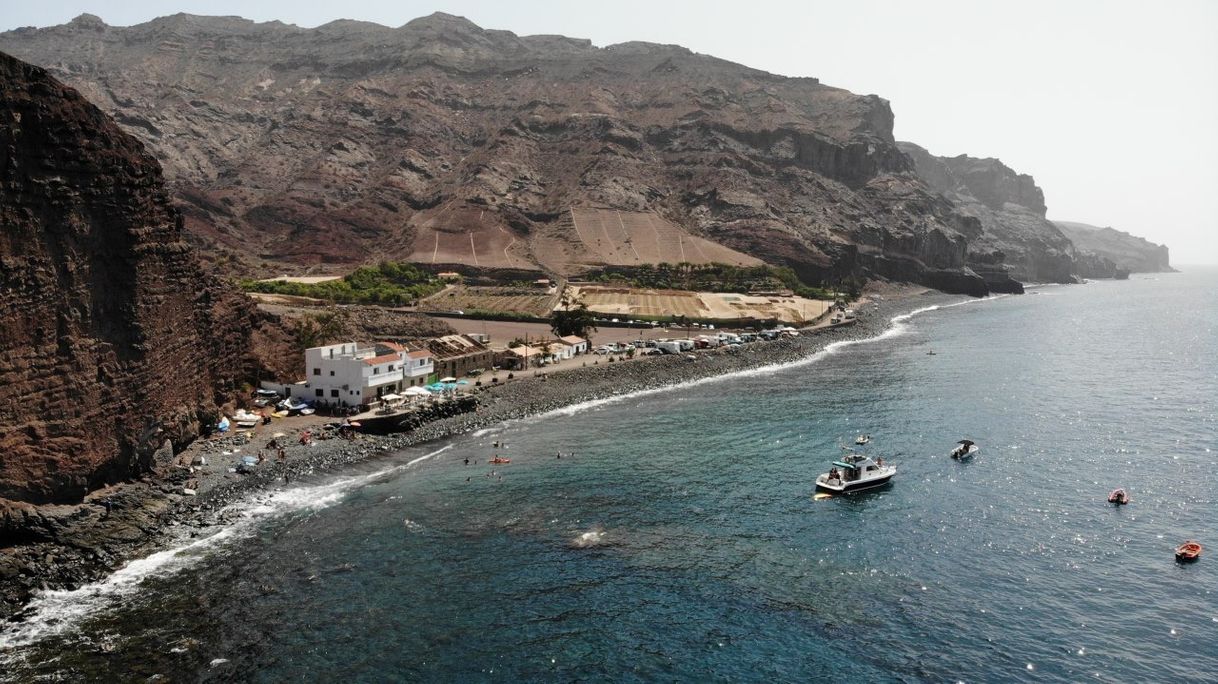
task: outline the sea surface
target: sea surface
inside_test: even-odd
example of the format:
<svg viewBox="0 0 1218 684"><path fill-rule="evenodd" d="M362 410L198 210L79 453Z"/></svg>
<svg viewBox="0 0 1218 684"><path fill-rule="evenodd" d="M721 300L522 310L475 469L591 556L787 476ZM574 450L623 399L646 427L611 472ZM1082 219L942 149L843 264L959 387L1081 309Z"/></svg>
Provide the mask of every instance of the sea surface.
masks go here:
<svg viewBox="0 0 1218 684"><path fill-rule="evenodd" d="M245 503L241 523L133 564L104 583L41 597L29 622L0 631L0 678L131 679L371 682L388 681L808 681L861 682L1216 681L1218 668L1218 270L1196 269L942 306L899 319L888 333L870 342L838 345L809 362L554 412L326 474ZM861 432L873 437L868 449L900 469L889 488L845 497L814 497L812 480ZM1174 563L1173 547L1189 537L1209 545L1208 555L1190 566ZM963 437L982 445L973 462L955 463L946 453ZM1104 502L1109 489L1129 487L1134 502L1120 509ZM487 466L498 439L510 465Z"/></svg>

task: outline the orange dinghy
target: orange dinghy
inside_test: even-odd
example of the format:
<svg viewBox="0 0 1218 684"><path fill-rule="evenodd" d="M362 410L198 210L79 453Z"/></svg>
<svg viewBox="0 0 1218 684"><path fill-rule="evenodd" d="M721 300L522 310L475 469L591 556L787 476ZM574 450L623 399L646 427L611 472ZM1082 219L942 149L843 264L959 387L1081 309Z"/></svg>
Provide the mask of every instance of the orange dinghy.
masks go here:
<svg viewBox="0 0 1218 684"><path fill-rule="evenodd" d="M506 464L511 462L510 459L506 458L499 457L495 457L488 462L491 464Z"/></svg>
<svg viewBox="0 0 1218 684"><path fill-rule="evenodd" d="M1191 562L1198 559L1202 551L1202 545L1195 541L1190 540L1183 543L1175 549L1175 560L1182 562Z"/></svg>

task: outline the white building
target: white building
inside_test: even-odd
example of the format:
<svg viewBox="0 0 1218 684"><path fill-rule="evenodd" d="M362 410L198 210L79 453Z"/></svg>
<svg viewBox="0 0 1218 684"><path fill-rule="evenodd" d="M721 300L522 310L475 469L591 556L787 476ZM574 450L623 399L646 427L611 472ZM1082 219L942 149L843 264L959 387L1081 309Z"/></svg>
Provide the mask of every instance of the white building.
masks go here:
<svg viewBox="0 0 1218 684"><path fill-rule="evenodd" d="M589 342L583 338L576 336L564 336L559 339L568 349L564 358L570 358L576 355L589 353Z"/></svg>
<svg viewBox="0 0 1218 684"><path fill-rule="evenodd" d="M307 349L305 353L305 382L281 387L294 398L314 403L344 406L356 406L369 403L384 395L397 393L411 386L423 385L434 371L432 356L429 351L409 351L400 345L386 342L369 345L348 342L339 344Z"/></svg>

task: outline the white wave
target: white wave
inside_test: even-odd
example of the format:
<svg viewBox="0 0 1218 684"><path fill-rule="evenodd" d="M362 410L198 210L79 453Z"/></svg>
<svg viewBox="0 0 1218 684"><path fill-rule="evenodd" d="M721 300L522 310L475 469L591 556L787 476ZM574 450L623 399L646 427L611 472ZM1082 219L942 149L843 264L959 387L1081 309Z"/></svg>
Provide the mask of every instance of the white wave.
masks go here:
<svg viewBox="0 0 1218 684"><path fill-rule="evenodd" d="M241 518L233 522L215 526L210 533L130 562L104 579L73 590L54 590L39 592L25 610L27 616L23 621L10 624L0 634L0 663L6 662L14 650L72 630L85 619L138 593L145 579L170 575L191 567L204 558L226 547L234 541L252 536L260 523L270 518L296 512L324 509L340 501L351 492L374 481L415 465L452 448L448 445L407 462L362 476L343 478L322 484L289 488L267 496L249 498L230 505L223 512L240 512Z"/></svg>
<svg viewBox="0 0 1218 684"><path fill-rule="evenodd" d="M980 302L991 301L1009 296L1001 294L980 298L972 298L953 303L923 307L905 314L898 315L890 319L891 325L881 333L873 337L854 340L846 340L830 343L821 351L799 360L772 364L701 378L679 383L640 390L591 400L551 410L525 420L535 420L553 417L572 416L584 411L665 392L690 388L739 378L769 375L813 364L826 356L852 346L887 340L908 333L908 321L918 315L932 311Z"/></svg>
<svg viewBox="0 0 1218 684"><path fill-rule="evenodd" d="M605 533L603 529L597 527L582 533L570 540L568 545L572 548L581 549L594 547L603 544Z"/></svg>

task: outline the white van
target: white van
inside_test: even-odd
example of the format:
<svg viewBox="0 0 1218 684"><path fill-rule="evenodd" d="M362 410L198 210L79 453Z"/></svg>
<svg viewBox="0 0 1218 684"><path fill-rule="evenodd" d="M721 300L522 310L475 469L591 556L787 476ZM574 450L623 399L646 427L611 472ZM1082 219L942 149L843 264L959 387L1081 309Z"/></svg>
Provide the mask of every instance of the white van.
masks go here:
<svg viewBox="0 0 1218 684"><path fill-rule="evenodd" d="M667 354L676 354L682 351L681 345L678 341L670 340L664 340L666 341L661 341L656 344L656 348Z"/></svg>

